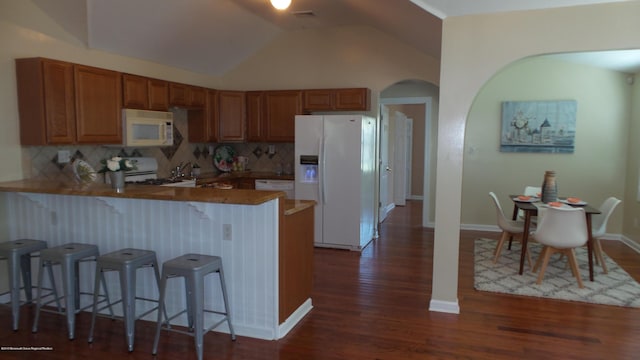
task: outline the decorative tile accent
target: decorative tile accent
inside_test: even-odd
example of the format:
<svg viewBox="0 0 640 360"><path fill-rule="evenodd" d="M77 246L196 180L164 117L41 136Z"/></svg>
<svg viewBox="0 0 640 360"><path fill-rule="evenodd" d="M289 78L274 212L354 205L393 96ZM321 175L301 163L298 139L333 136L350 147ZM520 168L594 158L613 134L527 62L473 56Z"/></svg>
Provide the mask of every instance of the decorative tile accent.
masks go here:
<svg viewBox="0 0 640 360"><path fill-rule="evenodd" d="M204 159L207 159L210 154L208 148L209 147L205 145L204 147L203 145L202 155Z"/></svg>
<svg viewBox="0 0 640 360"><path fill-rule="evenodd" d="M51 160L51 161L58 169L62 171L64 169L65 165L66 164L62 164L58 163L58 157L57 152L52 159Z"/></svg>
<svg viewBox="0 0 640 360"><path fill-rule="evenodd" d="M83 154L80 150L76 150L76 151L71 157L71 163L72 163L77 159L84 159L84 155Z"/></svg>
<svg viewBox="0 0 640 360"><path fill-rule="evenodd" d="M259 146L258 146L253 150L253 154L259 159L263 154L264 153L261 147Z"/></svg>
<svg viewBox="0 0 640 360"><path fill-rule="evenodd" d="M183 140L183 137L181 133L176 126L175 128L174 126L174 143L172 146L164 147L160 148L162 152L168 160L171 160L172 158L175 154Z"/></svg>
<svg viewBox="0 0 640 360"><path fill-rule="evenodd" d="M195 146L195 150L193 152L194 157L197 159L199 159L200 158L201 152L198 146Z"/></svg>
<svg viewBox="0 0 640 360"><path fill-rule="evenodd" d="M131 152L131 157L143 157L143 155L138 149L134 149L132 153Z"/></svg>

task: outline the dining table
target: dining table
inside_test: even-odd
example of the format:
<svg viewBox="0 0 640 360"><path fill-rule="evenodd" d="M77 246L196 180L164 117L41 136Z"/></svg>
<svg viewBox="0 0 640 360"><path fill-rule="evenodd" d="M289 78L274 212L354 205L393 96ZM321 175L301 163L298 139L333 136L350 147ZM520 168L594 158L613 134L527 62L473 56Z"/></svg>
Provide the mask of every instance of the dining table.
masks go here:
<svg viewBox="0 0 640 360"><path fill-rule="evenodd" d="M514 204L512 219L516 221L520 209L524 214L524 231L522 237L522 246L519 267L519 275L523 275L524 262L526 254L529 235L531 227L531 220L533 216L537 216L538 209L538 205L542 204L539 198L532 197L532 198L526 201L519 200L518 195L509 195ZM593 262L593 249L592 226L592 215L602 213L599 209L592 206L587 203L583 202L579 204L574 204L564 201L567 199L559 197L558 200L561 201L570 206L583 208L585 211L588 237L587 246L588 251L589 277L590 281L594 281Z"/></svg>

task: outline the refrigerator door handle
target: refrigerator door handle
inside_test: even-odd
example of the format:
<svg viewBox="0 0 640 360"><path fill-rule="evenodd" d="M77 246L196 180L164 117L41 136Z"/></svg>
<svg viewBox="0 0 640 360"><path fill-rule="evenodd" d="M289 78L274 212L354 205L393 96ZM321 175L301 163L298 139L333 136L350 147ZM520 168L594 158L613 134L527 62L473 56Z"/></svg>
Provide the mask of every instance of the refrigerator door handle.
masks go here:
<svg viewBox="0 0 640 360"><path fill-rule="evenodd" d="M326 188L324 172L325 170L325 166L326 144L326 136L323 136L319 146L320 146L319 153L321 156L319 174L318 173L319 178L318 185L319 183L320 198L323 204L327 203L326 202Z"/></svg>

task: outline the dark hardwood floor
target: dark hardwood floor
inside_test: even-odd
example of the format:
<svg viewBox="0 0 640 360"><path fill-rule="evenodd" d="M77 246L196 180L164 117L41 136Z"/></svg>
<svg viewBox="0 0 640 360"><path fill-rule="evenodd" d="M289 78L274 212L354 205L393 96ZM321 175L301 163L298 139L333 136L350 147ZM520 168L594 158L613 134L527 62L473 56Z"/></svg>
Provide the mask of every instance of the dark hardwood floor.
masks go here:
<svg viewBox="0 0 640 360"><path fill-rule="evenodd" d="M640 355L640 309L596 305L495 294L475 291L473 287L473 240L480 236L497 239L499 233L463 231L461 235L459 298L461 315L428 312L431 289L433 246L433 231L420 228L421 202L412 201L405 207L396 208L381 228L381 236L360 254L341 250L315 249L313 309L287 337L278 341L265 341L242 337L232 342L227 334L211 332L205 336L205 359L543 359L638 359ZM135 352L127 353L122 323L98 318L94 344L86 343L90 319L89 313L79 314L75 341L67 341L65 323L61 316L42 313L39 333L31 334L32 308L24 306L22 310L21 329L15 333L10 330L10 310L4 306L0 308L0 346L50 346L52 351L0 351L0 359L150 359L155 325L149 322L137 322ZM180 334L163 333L157 359L195 359L193 339ZM606 241L603 245L606 252L636 278L640 280L640 256L620 242Z"/></svg>

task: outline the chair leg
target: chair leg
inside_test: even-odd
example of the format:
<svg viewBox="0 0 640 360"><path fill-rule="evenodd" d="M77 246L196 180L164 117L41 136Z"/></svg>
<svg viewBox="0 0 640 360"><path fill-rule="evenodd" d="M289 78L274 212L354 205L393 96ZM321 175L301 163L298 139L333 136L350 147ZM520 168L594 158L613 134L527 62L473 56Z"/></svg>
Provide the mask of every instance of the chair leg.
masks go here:
<svg viewBox="0 0 640 360"><path fill-rule="evenodd" d="M163 321L162 320L162 315L165 314L166 316L165 298L167 275L163 272L160 280L159 291L159 302L157 316L156 332L152 351L152 355L156 355L158 348L161 329ZM169 317L165 316L167 323L169 322Z"/></svg>
<svg viewBox="0 0 640 360"><path fill-rule="evenodd" d="M121 269L120 274L121 294L123 307L123 314L128 348L128 352L132 352L134 347L135 321L136 313L135 309L136 285L136 269L131 270L124 268L126 269Z"/></svg>
<svg viewBox="0 0 640 360"><path fill-rule="evenodd" d="M572 271L577 280L580 289L584 287L581 278L574 251L573 249L568 249L567 254L568 259L572 269Z"/></svg>
<svg viewBox="0 0 640 360"><path fill-rule="evenodd" d="M604 274L608 274L608 269L604 260L603 251L601 245L601 243L599 239L593 239L594 243L594 250L596 257L597 262L599 262L599 263L603 269Z"/></svg>
<svg viewBox="0 0 640 360"><path fill-rule="evenodd" d="M13 331L17 331L19 322L20 292L20 275L18 271L15 271L18 264L14 263L14 260L22 261L20 259L16 259L18 256L7 256L7 262L9 277L9 284L11 296L12 318L13 323L12 325ZM26 284L25 286L25 292L26 290Z"/></svg>
<svg viewBox="0 0 640 360"><path fill-rule="evenodd" d="M98 310L98 301L100 286L100 278L101 280L100 274L102 273L102 269L100 265L96 265L94 284L93 305L92 312L90 329L88 339L88 343L92 343L97 312Z"/></svg>
<svg viewBox="0 0 640 360"><path fill-rule="evenodd" d="M544 274L549 261L550 255L554 252L552 248L547 246L545 246L540 256L544 256L541 269L538 277L536 282L539 286L541 284L544 277Z"/></svg>
<svg viewBox="0 0 640 360"><path fill-rule="evenodd" d="M190 286L193 292L194 292L189 300L191 303L191 307L194 330L194 341L198 360L203 360L203 346L204 324L204 277L192 275L187 277L186 281Z"/></svg>
<svg viewBox="0 0 640 360"><path fill-rule="evenodd" d="M497 245L495 250L494 251L494 258L493 263L495 264L500 255L504 242L505 242L508 235L508 233L503 231Z"/></svg>

